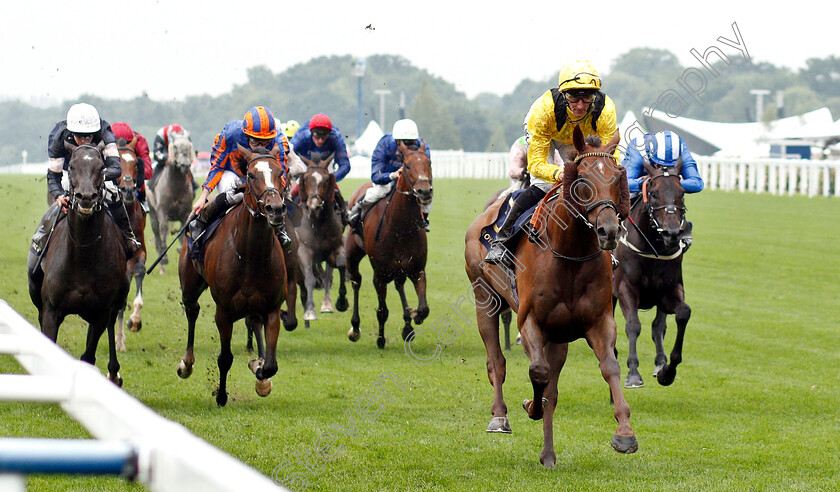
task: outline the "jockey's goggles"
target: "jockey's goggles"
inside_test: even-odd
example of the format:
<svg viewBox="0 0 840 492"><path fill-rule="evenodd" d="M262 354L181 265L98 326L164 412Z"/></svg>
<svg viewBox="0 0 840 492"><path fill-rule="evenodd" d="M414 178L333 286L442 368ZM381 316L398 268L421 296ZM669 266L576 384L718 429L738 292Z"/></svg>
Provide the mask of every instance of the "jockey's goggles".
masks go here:
<svg viewBox="0 0 840 492"><path fill-rule="evenodd" d="M311 133L313 137L323 138L327 137L330 133L330 131L325 129L312 129Z"/></svg>
<svg viewBox="0 0 840 492"><path fill-rule="evenodd" d="M566 102L571 104L576 103L583 102L588 104L593 102L595 98L595 93L583 94L573 94L568 91L563 93L566 101ZM571 92L577 92L576 90Z"/></svg>
<svg viewBox="0 0 840 492"><path fill-rule="evenodd" d="M81 141L88 140L92 140L93 138L93 133L79 133L73 132L72 134L74 138Z"/></svg>
<svg viewBox="0 0 840 492"><path fill-rule="evenodd" d="M251 148L260 147L266 147L270 144L273 139L269 138L270 139L260 139L248 136L248 143Z"/></svg>

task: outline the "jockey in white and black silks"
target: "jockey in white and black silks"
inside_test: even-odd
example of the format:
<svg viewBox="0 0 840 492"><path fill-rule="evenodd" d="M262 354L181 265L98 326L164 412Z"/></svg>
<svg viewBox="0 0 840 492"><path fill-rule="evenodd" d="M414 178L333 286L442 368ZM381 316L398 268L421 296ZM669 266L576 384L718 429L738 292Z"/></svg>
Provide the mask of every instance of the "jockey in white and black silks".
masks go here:
<svg viewBox="0 0 840 492"><path fill-rule="evenodd" d="M125 207L117 186L122 173L116 139L108 123L100 118L96 109L89 104L81 103L72 106L68 111L66 119L58 122L51 132L48 139L48 163L47 180L48 194L51 201L65 208L69 205L69 198L64 183L70 186L64 173L68 168L71 153L65 146L65 142L75 146L86 144L95 146L104 145L102 152L105 164L104 175L105 181L104 202L115 221L119 225L126 240L126 248L129 254L133 254L141 247L131 228ZM47 215L53 214L57 216L58 208L48 210Z"/></svg>

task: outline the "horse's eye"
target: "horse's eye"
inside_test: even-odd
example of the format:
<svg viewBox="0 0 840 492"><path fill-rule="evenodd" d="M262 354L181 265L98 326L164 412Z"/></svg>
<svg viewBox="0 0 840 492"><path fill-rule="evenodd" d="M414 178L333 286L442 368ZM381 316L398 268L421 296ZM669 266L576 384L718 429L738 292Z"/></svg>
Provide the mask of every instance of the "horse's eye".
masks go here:
<svg viewBox="0 0 840 492"><path fill-rule="evenodd" d="M657 193L652 191L649 194L650 198L657 198Z"/></svg>
<svg viewBox="0 0 840 492"><path fill-rule="evenodd" d="M251 180L255 179L255 177L253 173L249 172L247 173L247 177L250 181Z"/></svg>

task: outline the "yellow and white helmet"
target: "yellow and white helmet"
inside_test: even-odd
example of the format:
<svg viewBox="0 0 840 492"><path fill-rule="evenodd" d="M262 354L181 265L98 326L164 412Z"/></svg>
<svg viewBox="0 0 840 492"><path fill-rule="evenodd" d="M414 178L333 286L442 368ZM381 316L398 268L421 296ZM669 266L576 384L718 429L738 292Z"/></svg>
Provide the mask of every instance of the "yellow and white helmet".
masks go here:
<svg viewBox="0 0 840 492"><path fill-rule="evenodd" d="M588 60L578 60L567 65L559 74L559 90L562 92L584 90L601 90L601 79L599 73Z"/></svg>

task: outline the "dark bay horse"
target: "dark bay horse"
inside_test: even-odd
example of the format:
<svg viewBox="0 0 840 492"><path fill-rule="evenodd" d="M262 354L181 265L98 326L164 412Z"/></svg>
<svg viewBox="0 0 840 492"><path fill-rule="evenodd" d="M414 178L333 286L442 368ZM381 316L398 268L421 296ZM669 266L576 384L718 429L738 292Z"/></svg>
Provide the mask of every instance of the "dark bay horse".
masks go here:
<svg viewBox="0 0 840 492"><path fill-rule="evenodd" d="M138 167L145 164L138 158L135 148L137 140L127 143L121 138L118 142L118 149L121 161L122 173L118 186L125 205L131 226L141 247L128 261L127 269L129 276L135 279L136 292L132 304L133 310L126 324L130 331L139 332L142 327L142 321L140 313L143 306L142 286L146 273L145 263L147 255L144 234L146 218L136 194L139 183L137 183ZM116 340L118 350L125 352L125 335L123 323L125 307L118 312Z"/></svg>
<svg viewBox="0 0 840 492"><path fill-rule="evenodd" d="M195 157L194 147L187 132L169 133L169 157L160 176L153 181L154 187L149 186L147 190L147 199L150 209L150 217L158 255L162 255L167 247L170 220L180 222L182 227L186 222L191 212L194 194L191 183L190 166ZM160 263L159 273L164 274L164 265L168 265L168 258L165 254Z"/></svg>
<svg viewBox="0 0 840 492"><path fill-rule="evenodd" d="M309 321L317 319L314 308L314 293L317 281L316 275L320 275L321 284L324 289L324 297L320 308L320 312L334 312L330 294L334 267L339 273L339 296L335 308L342 312L348 309L345 281L346 260L343 238L344 226L341 216L334 206L335 176L327 169L333 157L331 155L325 159L310 160L303 156L300 157L307 165L307 171L301 175L299 182L300 205L303 211L301 225L296 229L300 240L298 251L303 277L303 285L301 296L305 309L304 316L305 326L309 328Z"/></svg>
<svg viewBox="0 0 840 492"><path fill-rule="evenodd" d="M629 453L636 451L638 444L629 422L630 409L622 393L619 364L616 358L616 325L613 317L611 287L612 267L608 250L616 247L619 229L619 215L629 209L626 175L598 138L585 140L577 126L574 132L574 144L577 154L573 162L566 162L562 182L562 193L550 191L533 217L537 224L533 234L520 236L510 247L514 257L514 273L503 266L488 265L483 260L487 251L479 239L480 230L493 222L501 201L489 208L471 224L466 236L466 272L473 286L479 330L487 352L487 368L489 379L494 388L493 416L487 431L510 433L502 387L506 375L505 360L499 341L499 313L509 306L516 311L522 346L530 361L529 374L533 388L533 396L522 404L531 419L543 421L544 440L540 461L545 467L553 467L556 461L553 440L553 416L557 403L559 374L566 360L569 342L585 338L598 359L602 375L609 385L618 427L611 444L618 452Z"/></svg>
<svg viewBox="0 0 840 492"><path fill-rule="evenodd" d="M428 316L429 310L426 299L426 282L425 267L427 256L427 241L425 229L418 226L422 218L420 205L430 203L433 197L431 161L425 153L425 142L419 150L413 151L400 142L399 149L404 157L400 175L395 185L395 192L375 204L364 218L363 240L349 229L344 241L347 258L347 266L354 292L353 313L348 337L352 342L360 338L358 305L361 280L359 264L364 255L368 255L373 271L373 282L378 298L377 318L379 323L378 348L385 348L384 328L388 315L386 300L387 284L393 281L402 301L404 326L402 333L403 340L413 333L412 320L419 325ZM418 300L418 306L415 311L409 308L404 289L405 279L410 279L414 285ZM356 190L350 200L351 207L373 183L366 183Z"/></svg>
<svg viewBox="0 0 840 492"><path fill-rule="evenodd" d="M643 182L641 194L633 206L627 222L635 223L637 227L627 227L627 235L621 238L615 253L620 265L615 272L613 286L614 303L618 301L626 321L626 332L629 344L627 364L628 372L625 382L625 387L641 387L645 384L638 370L639 361L636 346L642 328L637 311L656 307L656 314L652 326L652 336L656 349L654 376L661 385L670 385L675 379L677 366L682 360L682 352L685 330L691 314L691 309L685 302L682 272L682 258L683 248L679 238L685 219L684 190L680 182L680 171L683 163L679 161L674 168L658 167L645 163L648 178ZM666 318L667 314L675 314L677 334L670 357L670 365L664 351L664 338L666 330Z"/></svg>
<svg viewBox="0 0 840 492"><path fill-rule="evenodd" d="M205 247L203 262L189 258L186 240L182 245L179 262L179 272L183 303L188 323L187 350L176 371L182 379L190 376L195 359L193 349L195 326L199 311L199 297L208 287L216 305L215 320L220 336L221 350L218 359L220 382L216 397L217 405L224 406L227 402L226 379L233 360L230 346L234 322L245 317L255 317L264 325L265 353L262 358L251 361L248 365L256 375L256 392L261 396L267 396L271 389L270 377L277 372L276 347L281 319L281 306L286 294L286 268L283 251L273 229L282 219L286 208L282 192L283 169L276 158L280 150L276 148L270 153L261 148L252 153L246 148L238 146L242 160L239 164L247 166L244 201L226 215Z"/></svg>
<svg viewBox="0 0 840 492"><path fill-rule="evenodd" d="M118 385L122 384L117 357L114 328L118 311L124 307L129 288L129 279L126 272L126 256L124 239L118 227L103 208L105 185L103 171L105 164L99 148L86 144L77 147L66 142L66 149L72 153L69 162L69 205L65 220L60 220L55 227L48 247L38 268L34 268L37 257L30 251L27 271L30 297L38 312L42 332L53 341L57 340L59 328L67 315L76 314L88 322L87 342L81 360L95 365L97 344L107 328L109 347L108 378Z"/></svg>

